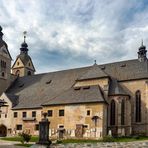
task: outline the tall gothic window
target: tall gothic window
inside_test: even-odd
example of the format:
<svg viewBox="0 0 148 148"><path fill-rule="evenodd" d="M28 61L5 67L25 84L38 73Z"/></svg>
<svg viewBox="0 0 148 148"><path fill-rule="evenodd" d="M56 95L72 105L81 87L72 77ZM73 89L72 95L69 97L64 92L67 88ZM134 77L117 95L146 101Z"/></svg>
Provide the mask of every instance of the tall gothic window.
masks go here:
<svg viewBox="0 0 148 148"><path fill-rule="evenodd" d="M116 109L115 101L113 100L111 101L110 112L110 125L115 125L115 107Z"/></svg>
<svg viewBox="0 0 148 148"><path fill-rule="evenodd" d="M138 91L136 91L135 98L136 96L136 101L135 99L136 103L136 122L141 122L141 93L138 89Z"/></svg>
<svg viewBox="0 0 148 148"><path fill-rule="evenodd" d="M122 100L121 105L121 125L124 125L125 123L125 102L126 101Z"/></svg>

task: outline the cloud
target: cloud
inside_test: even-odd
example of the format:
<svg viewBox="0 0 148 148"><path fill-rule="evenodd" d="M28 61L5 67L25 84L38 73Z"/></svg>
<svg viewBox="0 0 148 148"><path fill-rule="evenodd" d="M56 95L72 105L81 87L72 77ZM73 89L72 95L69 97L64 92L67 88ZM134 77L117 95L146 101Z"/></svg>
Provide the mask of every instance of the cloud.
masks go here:
<svg viewBox="0 0 148 148"><path fill-rule="evenodd" d="M27 41L30 50L29 52L34 62L37 72L53 71L60 69L64 69L89 65L93 64L94 59L96 59L98 64L105 63L133 58L137 58L137 50L143 37L145 45L148 41L148 8L146 0L141 1L135 0L127 1L129 0L116 0L112 1L108 0L102 1L104 0L60 0L56 1L52 0L46 0L42 1L38 0L24 0L26 1L18 0L0 0L0 25L2 25L5 36L4 37L8 44L10 52L14 60L19 51L20 45L23 41L22 31L27 30L28 34Z"/></svg>

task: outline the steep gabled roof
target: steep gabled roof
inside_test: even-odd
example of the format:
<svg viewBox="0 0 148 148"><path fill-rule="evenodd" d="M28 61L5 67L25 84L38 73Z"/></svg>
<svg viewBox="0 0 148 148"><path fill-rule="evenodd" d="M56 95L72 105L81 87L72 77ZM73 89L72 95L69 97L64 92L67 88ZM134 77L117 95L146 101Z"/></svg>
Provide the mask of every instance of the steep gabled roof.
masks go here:
<svg viewBox="0 0 148 148"><path fill-rule="evenodd" d="M83 77L86 79L87 78L93 78L97 77L98 78L102 78L102 76L108 76L112 78L110 79L115 79L118 81L126 81L138 79L144 79L142 78L148 79L148 61L142 62L137 61L139 60L128 60L130 61L125 61L107 64L102 65L98 65L94 69L93 66L80 68L66 70L54 72L52 72L44 74L40 74L18 78L6 92L7 93L12 94L18 96L19 100L17 105L13 108L15 109L28 108L34 108L41 107L42 104L50 103L50 101L54 103L54 101L58 103L60 97L62 97L64 103L64 96L71 97L69 92L74 93L71 89L79 78ZM121 86L115 83L111 83L111 87L109 88L112 90L109 90L110 94L126 94L126 92L123 88L123 91ZM95 74L91 73L91 72L93 68ZM70 99L66 101L72 101L74 99ZM100 73L100 69L102 70ZM94 91L95 89L91 90Z"/></svg>
<svg viewBox="0 0 148 148"><path fill-rule="evenodd" d="M84 80L93 79L105 77L108 77L108 75L102 70L101 69L97 64L94 64L86 73L79 78L77 79L80 80Z"/></svg>
<svg viewBox="0 0 148 148"><path fill-rule="evenodd" d="M103 94L100 89L100 87L96 85L97 86L92 86L80 87L76 88L72 87L69 89L63 92L57 96L55 97L43 104L41 105L50 105L65 104L69 104L86 103L102 102L106 102L104 98Z"/></svg>
<svg viewBox="0 0 148 148"><path fill-rule="evenodd" d="M25 67L26 65L30 60L31 62L31 63L33 66L34 72L35 70L35 68L32 61L31 57L27 54L19 54L17 57L17 58L12 67L13 68L17 60L20 58L20 59L24 65Z"/></svg>
<svg viewBox="0 0 148 148"><path fill-rule="evenodd" d="M18 101L19 97L19 96L12 94L5 93L8 98L12 103L12 107L16 106L17 105L19 100Z"/></svg>
<svg viewBox="0 0 148 148"><path fill-rule="evenodd" d="M112 63L101 65L98 66L108 75L112 77L117 79L119 81L133 80L135 79L148 78L148 60L144 61L146 62L141 62L137 59L133 60L130 60L118 62Z"/></svg>

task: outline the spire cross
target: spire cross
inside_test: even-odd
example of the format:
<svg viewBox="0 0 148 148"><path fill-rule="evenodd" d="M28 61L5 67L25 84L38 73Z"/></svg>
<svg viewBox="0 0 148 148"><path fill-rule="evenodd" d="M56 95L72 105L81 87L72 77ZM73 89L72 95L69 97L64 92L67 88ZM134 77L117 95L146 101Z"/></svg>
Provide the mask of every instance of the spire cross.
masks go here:
<svg viewBox="0 0 148 148"><path fill-rule="evenodd" d="M143 46L143 40L142 38L141 46Z"/></svg>
<svg viewBox="0 0 148 148"><path fill-rule="evenodd" d="M26 40L27 31L25 31L23 32L24 38L24 42L25 44Z"/></svg>

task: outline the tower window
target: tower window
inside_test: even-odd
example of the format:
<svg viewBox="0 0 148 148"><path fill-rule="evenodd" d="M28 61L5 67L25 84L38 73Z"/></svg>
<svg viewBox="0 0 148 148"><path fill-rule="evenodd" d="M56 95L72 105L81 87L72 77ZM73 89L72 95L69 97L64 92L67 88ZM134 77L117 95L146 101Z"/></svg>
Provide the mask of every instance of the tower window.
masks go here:
<svg viewBox="0 0 148 148"><path fill-rule="evenodd" d="M141 92L138 90L135 95L135 96L136 101L135 99L136 106L136 122L141 122Z"/></svg>
<svg viewBox="0 0 148 148"><path fill-rule="evenodd" d="M28 71L27 75L29 75L27 76L31 75L31 71Z"/></svg>
<svg viewBox="0 0 148 148"><path fill-rule="evenodd" d="M121 105L121 125L124 125L125 123L125 102L126 101L122 100Z"/></svg>
<svg viewBox="0 0 148 148"><path fill-rule="evenodd" d="M5 77L5 73L3 71L2 73L2 77Z"/></svg>
<svg viewBox="0 0 148 148"><path fill-rule="evenodd" d="M110 125L115 125L115 109L116 105L115 107L115 101L113 100L111 101L110 110Z"/></svg>
<svg viewBox="0 0 148 148"><path fill-rule="evenodd" d="M18 69L15 74L15 75L19 76L20 75L20 71Z"/></svg>

